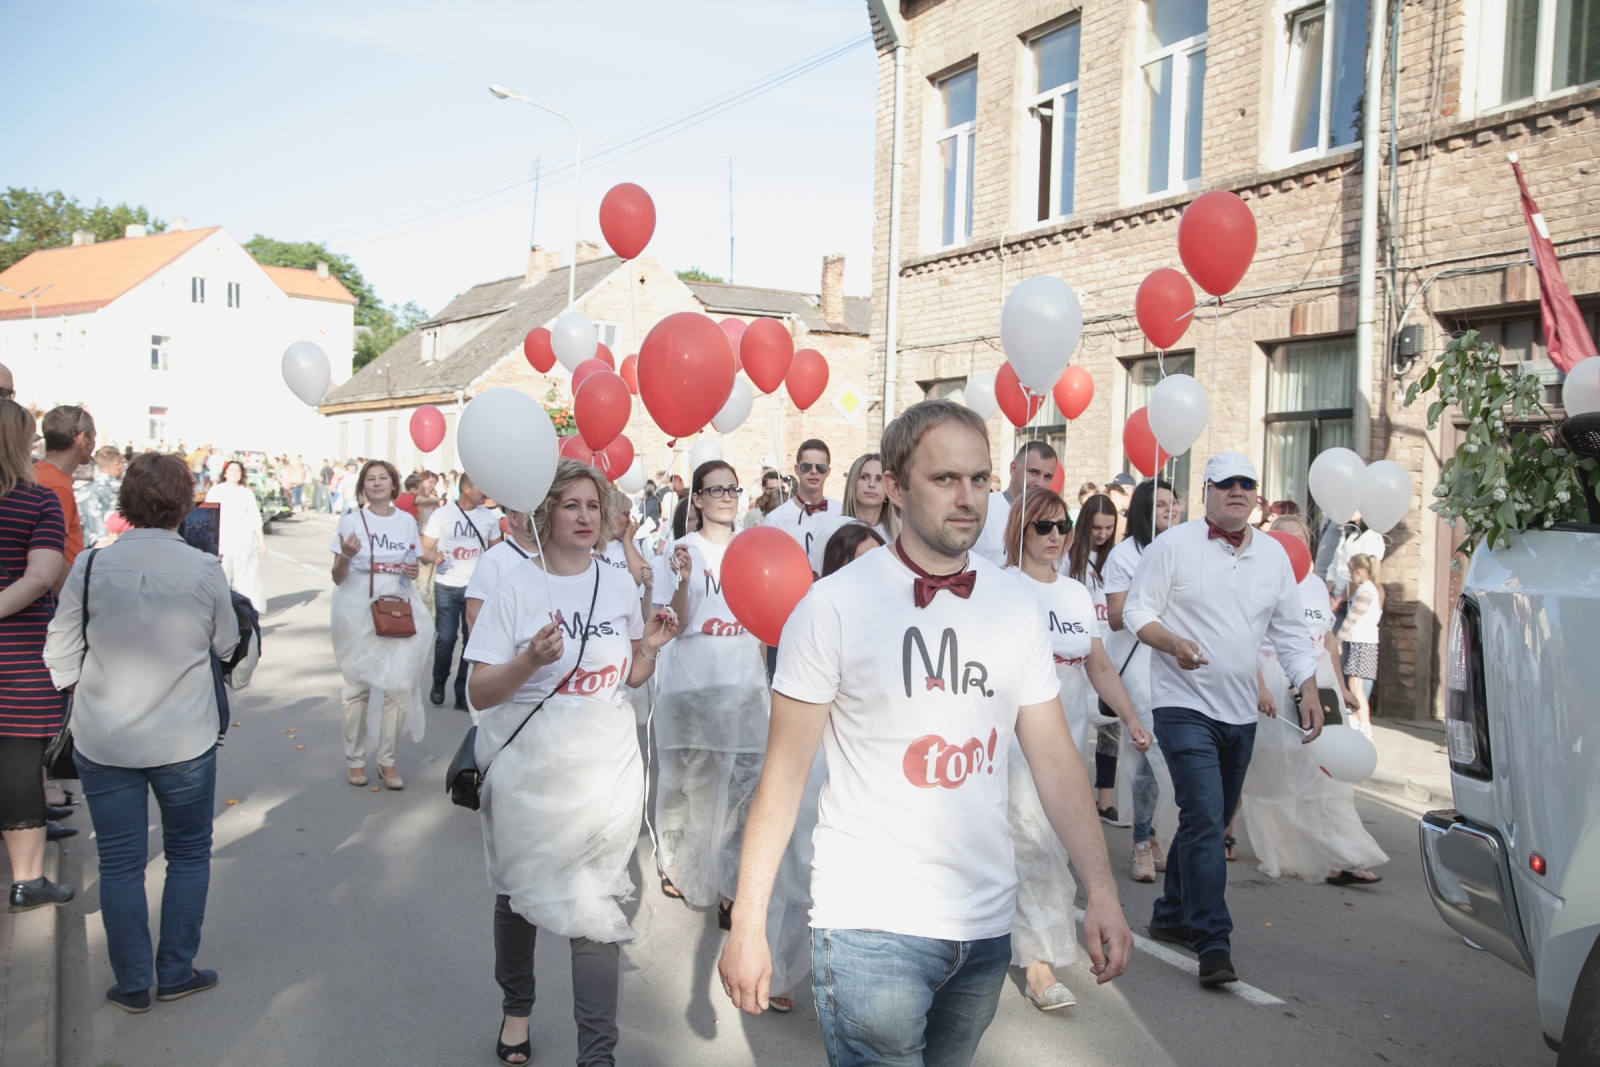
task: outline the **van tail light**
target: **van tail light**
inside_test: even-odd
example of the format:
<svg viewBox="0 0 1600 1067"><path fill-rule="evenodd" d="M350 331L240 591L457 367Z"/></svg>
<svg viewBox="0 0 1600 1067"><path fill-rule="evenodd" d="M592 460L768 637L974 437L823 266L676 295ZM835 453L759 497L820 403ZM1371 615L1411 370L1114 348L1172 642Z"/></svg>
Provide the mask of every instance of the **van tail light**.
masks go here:
<svg viewBox="0 0 1600 1067"><path fill-rule="evenodd" d="M1446 721L1449 757L1452 770L1462 775L1488 780L1492 773L1479 608L1471 597L1463 595L1459 600L1450 626L1446 675Z"/></svg>
<svg viewBox="0 0 1600 1067"><path fill-rule="evenodd" d="M1546 862L1543 856L1536 852L1532 852L1529 857L1529 865L1531 870L1537 875L1544 876L1546 872Z"/></svg>

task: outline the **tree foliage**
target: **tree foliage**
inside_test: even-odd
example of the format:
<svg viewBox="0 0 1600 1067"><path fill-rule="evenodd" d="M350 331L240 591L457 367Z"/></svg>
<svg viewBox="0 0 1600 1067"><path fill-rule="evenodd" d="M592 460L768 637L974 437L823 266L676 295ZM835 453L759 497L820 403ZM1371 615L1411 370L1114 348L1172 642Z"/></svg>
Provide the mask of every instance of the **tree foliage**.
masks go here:
<svg viewBox="0 0 1600 1067"><path fill-rule="evenodd" d="M386 308L379 304L378 313L374 317L379 320L379 324L358 330L354 350L353 367L358 370L365 366L414 329L429 318L429 313L414 301L408 301L403 305L390 304Z"/></svg>
<svg viewBox="0 0 1600 1067"><path fill-rule="evenodd" d="M723 283L724 279L720 276L714 275L702 270L695 265L687 269L676 271L676 275L680 280L719 283Z"/></svg>
<svg viewBox="0 0 1600 1067"><path fill-rule="evenodd" d="M75 229L91 232L99 242L124 237L127 224L141 224L152 232L164 232L168 223L151 215L144 206L132 207L123 202L110 207L97 199L93 207L84 207L78 200L59 191L44 192L10 186L0 196L0 270L6 269L35 250L69 246Z"/></svg>

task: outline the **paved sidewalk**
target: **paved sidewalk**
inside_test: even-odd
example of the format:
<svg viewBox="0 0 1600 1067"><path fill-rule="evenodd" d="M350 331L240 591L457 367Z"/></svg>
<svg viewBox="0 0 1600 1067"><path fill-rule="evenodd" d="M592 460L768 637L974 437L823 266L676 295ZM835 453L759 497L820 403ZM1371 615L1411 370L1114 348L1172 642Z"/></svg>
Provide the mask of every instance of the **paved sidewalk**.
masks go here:
<svg viewBox="0 0 1600 1067"><path fill-rule="evenodd" d="M61 908L48 907L18 914L0 911L0 1067L56 1067L58 1060L59 1015L59 953ZM46 845L44 871L53 882L59 879L60 844ZM12 874L4 850L0 848L0 870L8 887Z"/></svg>
<svg viewBox="0 0 1600 1067"><path fill-rule="evenodd" d="M1402 797L1415 803L1432 807L1450 807L1453 803L1444 726L1442 722L1399 720L1376 718L1373 722L1373 739L1379 755L1378 767L1373 776L1357 787L1376 793Z"/></svg>

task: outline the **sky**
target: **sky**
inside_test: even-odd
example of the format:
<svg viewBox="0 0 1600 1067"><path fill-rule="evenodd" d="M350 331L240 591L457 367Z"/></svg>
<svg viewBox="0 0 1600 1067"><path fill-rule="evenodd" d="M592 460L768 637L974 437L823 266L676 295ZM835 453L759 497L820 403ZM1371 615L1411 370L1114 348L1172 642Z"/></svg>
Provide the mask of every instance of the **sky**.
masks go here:
<svg viewBox="0 0 1600 1067"><path fill-rule="evenodd" d="M0 72L0 96L11 104L0 144L0 184L145 206L162 218L186 217L192 227L221 225L242 242L257 232L282 240L318 240L353 259L386 302L416 301L431 313L472 284L523 272L530 238L569 257L574 233L573 132L566 122L527 104L493 97L486 86L499 82L571 117L587 152L576 204L578 240L600 240L598 205L608 187L627 180L643 186L655 200L658 224L648 252L669 267L729 276L729 167L732 157L733 279L743 284L817 292L823 255L844 252L848 294L870 294L875 59L863 0L697 0L691 2L339 3L334 0L89 2L0 5L0 38L12 43ZM630 136L835 50L842 54L720 114L649 144ZM535 216L535 161L541 171Z"/></svg>

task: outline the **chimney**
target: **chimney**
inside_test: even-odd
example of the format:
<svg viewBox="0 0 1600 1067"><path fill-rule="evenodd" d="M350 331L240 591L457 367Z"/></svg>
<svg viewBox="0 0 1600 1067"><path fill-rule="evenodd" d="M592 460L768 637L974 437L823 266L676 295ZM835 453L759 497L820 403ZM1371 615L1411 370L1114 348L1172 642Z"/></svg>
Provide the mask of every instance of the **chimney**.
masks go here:
<svg viewBox="0 0 1600 1067"><path fill-rule="evenodd" d="M315 263L315 270L319 280L327 280L329 276L329 268L327 262L319 259Z"/></svg>
<svg viewBox="0 0 1600 1067"><path fill-rule="evenodd" d="M143 238L146 234L146 227L141 224L130 224L125 225L125 238L131 239L136 238Z"/></svg>
<svg viewBox="0 0 1600 1067"><path fill-rule="evenodd" d="M526 275L524 286L531 286L546 275L560 268L561 260L559 253L545 249L541 246L535 245L529 251Z"/></svg>
<svg viewBox="0 0 1600 1067"><path fill-rule="evenodd" d="M819 305L822 316L829 324L842 324L844 320L844 298L842 290L845 258L843 254L824 255L823 262Z"/></svg>
<svg viewBox="0 0 1600 1067"><path fill-rule="evenodd" d="M175 217L169 223L167 232L186 232L189 228L189 220L184 217Z"/></svg>
<svg viewBox="0 0 1600 1067"><path fill-rule="evenodd" d="M576 263L581 264L602 258L603 253L600 243L592 241L579 241L576 246Z"/></svg>
<svg viewBox="0 0 1600 1067"><path fill-rule="evenodd" d="M94 244L96 239L94 232L82 230L74 230L71 236L71 246L76 247Z"/></svg>

